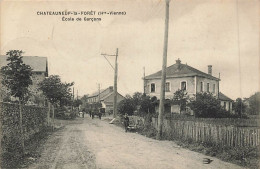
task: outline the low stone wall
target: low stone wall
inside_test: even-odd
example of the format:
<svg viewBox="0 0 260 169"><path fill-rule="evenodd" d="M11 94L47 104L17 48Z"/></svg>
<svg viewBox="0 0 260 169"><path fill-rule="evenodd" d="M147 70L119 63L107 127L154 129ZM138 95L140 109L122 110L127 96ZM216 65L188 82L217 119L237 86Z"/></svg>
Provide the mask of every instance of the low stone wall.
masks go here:
<svg viewBox="0 0 260 169"><path fill-rule="evenodd" d="M21 149L21 132L19 121L20 116L19 113L19 105L17 104L6 103L0 102L0 111L1 143L1 153L8 153L19 152ZM24 106L23 104L22 109L22 124L24 140L27 140L31 138L31 136L40 131L44 129L47 125L47 116L48 108L43 107L29 106Z"/></svg>

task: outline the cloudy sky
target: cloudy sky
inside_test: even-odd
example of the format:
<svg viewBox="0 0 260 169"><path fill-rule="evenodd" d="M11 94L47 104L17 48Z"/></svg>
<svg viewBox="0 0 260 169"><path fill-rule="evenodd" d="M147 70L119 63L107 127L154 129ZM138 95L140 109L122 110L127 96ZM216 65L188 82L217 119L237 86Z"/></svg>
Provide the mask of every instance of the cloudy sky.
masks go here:
<svg viewBox="0 0 260 169"><path fill-rule="evenodd" d="M0 39L1 55L5 54L8 50L15 49L23 50L27 56L43 56L48 57L49 70L50 74L59 74L64 82L75 81L75 89L79 91L79 95L91 93L97 90L99 82L102 89L113 85L113 70L100 53L115 54L117 47L119 51L119 66L118 91L124 95L133 93L137 91L142 91L142 85L143 67L145 67L147 75L160 70L162 65L165 2L156 0L133 0L93 1L88 0L75 2L69 1L51 1L45 2L37 1L29 2L1 1L1 35ZM168 66L173 65L178 57L182 62L207 73L207 65L213 65L213 75L217 77L221 74L220 90L225 94L233 99L240 97L247 97L259 90L259 0L253 0L170 0L170 12L168 58ZM38 11L66 11L96 11L96 16L70 16L74 18L94 17L103 19L99 22L73 21L62 21L62 16L51 16L37 15ZM121 16L103 15L97 15L97 11L125 11L127 15ZM110 62L114 63L114 57L109 57ZM240 70L239 67L239 48L240 52ZM238 44L238 34L240 39Z"/></svg>

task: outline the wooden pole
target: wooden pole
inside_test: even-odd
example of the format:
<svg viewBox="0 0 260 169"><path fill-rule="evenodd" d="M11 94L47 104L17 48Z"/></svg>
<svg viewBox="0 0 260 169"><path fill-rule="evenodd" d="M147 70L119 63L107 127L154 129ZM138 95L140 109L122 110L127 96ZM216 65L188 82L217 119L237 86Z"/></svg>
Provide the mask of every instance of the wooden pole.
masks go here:
<svg viewBox="0 0 260 169"><path fill-rule="evenodd" d="M47 117L48 115L47 119L47 123L49 127L50 125L50 117L51 105L49 101L48 102L48 110Z"/></svg>
<svg viewBox="0 0 260 169"><path fill-rule="evenodd" d="M114 95L113 110L114 108L113 113L113 117L115 118L117 115L117 81L118 67L117 61L118 57L118 49L117 47L116 54L115 63L115 67L114 82Z"/></svg>
<svg viewBox="0 0 260 169"><path fill-rule="evenodd" d="M20 98L19 101L19 116L20 114L19 121L20 128L21 138L21 143L22 149L22 153L23 155L25 151L24 142L24 135L23 131L22 118L23 120L22 115L22 106Z"/></svg>
<svg viewBox="0 0 260 169"><path fill-rule="evenodd" d="M53 120L52 127L53 131L54 129L54 122L55 114L53 113L55 113L54 109L54 105L52 103L52 115L53 117L52 122Z"/></svg>
<svg viewBox="0 0 260 169"><path fill-rule="evenodd" d="M165 24L164 41L163 57L162 70L161 82L160 99L159 109L158 124L158 128L157 139L160 140L162 136L162 129L163 117L164 109L165 91L166 74L167 56L168 39L168 35L169 19L169 0L166 0L166 13Z"/></svg>

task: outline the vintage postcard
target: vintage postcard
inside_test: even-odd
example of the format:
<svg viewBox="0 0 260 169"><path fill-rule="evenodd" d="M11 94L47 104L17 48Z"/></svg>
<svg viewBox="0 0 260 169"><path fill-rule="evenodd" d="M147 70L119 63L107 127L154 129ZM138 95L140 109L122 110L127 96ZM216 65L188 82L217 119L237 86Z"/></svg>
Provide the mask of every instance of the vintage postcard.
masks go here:
<svg viewBox="0 0 260 169"><path fill-rule="evenodd" d="M260 113L259 22L259 0L94 0L59 0L40 1L26 0L1 0L0 5L0 74L1 79L0 104L1 168L26 168L75 169L80 168L121 169L169 169L211 168L216 169L259 168L260 124Z"/></svg>

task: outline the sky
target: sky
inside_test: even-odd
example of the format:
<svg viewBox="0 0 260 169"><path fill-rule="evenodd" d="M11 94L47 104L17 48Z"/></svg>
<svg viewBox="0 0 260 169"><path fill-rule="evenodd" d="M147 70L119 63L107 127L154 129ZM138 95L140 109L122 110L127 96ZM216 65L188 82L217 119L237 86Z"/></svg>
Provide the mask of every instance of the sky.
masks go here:
<svg viewBox="0 0 260 169"><path fill-rule="evenodd" d="M165 0L126 0L68 1L1 1L1 21L0 54L4 55L8 50L16 49L23 50L25 56L43 56L48 58L49 74L59 75L64 82L75 82L75 89L80 96L97 91L99 82L102 88L113 86L114 78L114 71L101 53L115 55L118 47L118 92L124 95L143 91L143 67L147 76L161 70L162 64L165 11ZM169 36L167 66L173 65L178 58L183 62L206 73L208 64L213 66L213 76L221 78L220 91L232 99L248 97L258 91L260 86L259 77L259 0L253 0L170 0ZM64 16L76 18L80 17L82 21L62 21L62 16L46 15L37 15L37 12L56 11L96 11L96 15ZM97 15L101 11L125 12L127 15ZM91 18L101 18L101 21L84 21L84 17ZM109 55L108 60L113 64L115 57Z"/></svg>

